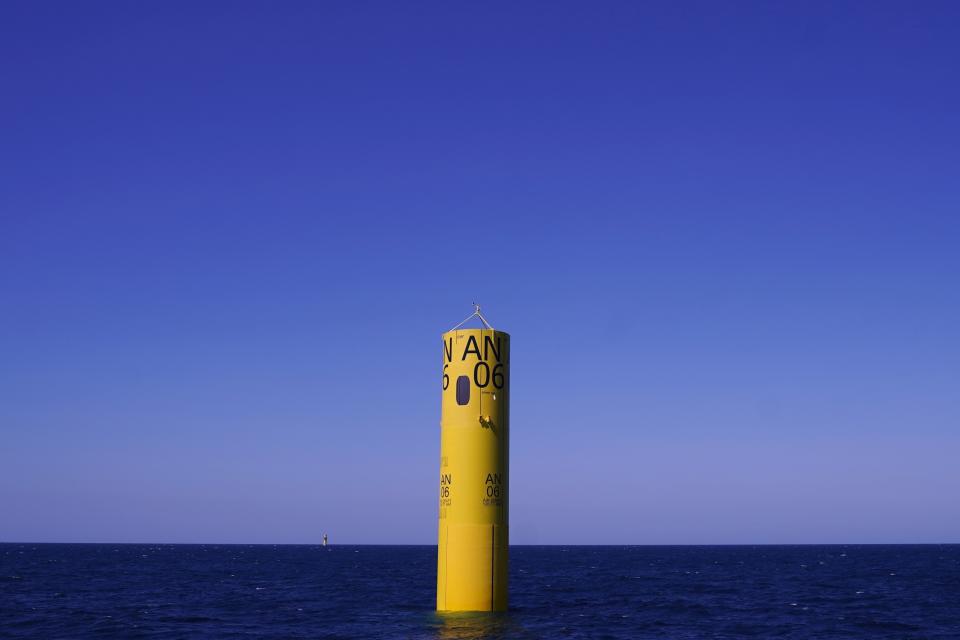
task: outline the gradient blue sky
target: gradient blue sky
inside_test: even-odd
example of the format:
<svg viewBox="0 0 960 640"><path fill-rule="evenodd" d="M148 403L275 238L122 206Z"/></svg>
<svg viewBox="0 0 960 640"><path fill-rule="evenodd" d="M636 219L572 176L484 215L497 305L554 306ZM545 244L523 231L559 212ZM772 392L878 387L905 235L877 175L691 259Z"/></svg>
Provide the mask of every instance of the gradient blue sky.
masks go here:
<svg viewBox="0 0 960 640"><path fill-rule="evenodd" d="M336 543L435 543L441 335L481 301L492 323L512 334L512 529L514 543L772 543L960 541L960 14L957 3L475 3L3 2L0 21L0 541L316 542L325 530Z"/></svg>

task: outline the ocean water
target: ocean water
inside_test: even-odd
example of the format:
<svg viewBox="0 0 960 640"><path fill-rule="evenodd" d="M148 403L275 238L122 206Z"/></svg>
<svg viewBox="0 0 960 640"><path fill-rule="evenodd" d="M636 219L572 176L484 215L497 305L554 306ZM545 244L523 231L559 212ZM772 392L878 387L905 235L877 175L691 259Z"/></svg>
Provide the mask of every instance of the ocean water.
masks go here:
<svg viewBox="0 0 960 640"><path fill-rule="evenodd" d="M0 544L0 638L457 638L898 638L960 638L960 545L831 546L511 547L511 611L499 614L437 614L434 609L436 547L425 546L145 545Z"/></svg>

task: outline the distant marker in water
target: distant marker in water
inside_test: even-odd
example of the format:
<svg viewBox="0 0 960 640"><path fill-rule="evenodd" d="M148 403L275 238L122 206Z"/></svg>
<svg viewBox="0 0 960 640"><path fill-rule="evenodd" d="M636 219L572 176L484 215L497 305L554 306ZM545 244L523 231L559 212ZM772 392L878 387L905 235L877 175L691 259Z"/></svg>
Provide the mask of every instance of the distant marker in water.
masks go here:
<svg viewBox="0 0 960 640"><path fill-rule="evenodd" d="M322 539L322 546L327 546L328 542L328 537L326 533L324 533Z"/></svg>
<svg viewBox="0 0 960 640"><path fill-rule="evenodd" d="M508 540L509 367L510 335L491 327L476 304L474 313L443 336L443 345L437 594L437 611L493 611L507 609ZM484 329L460 329L463 324L475 317L479 318Z"/></svg>

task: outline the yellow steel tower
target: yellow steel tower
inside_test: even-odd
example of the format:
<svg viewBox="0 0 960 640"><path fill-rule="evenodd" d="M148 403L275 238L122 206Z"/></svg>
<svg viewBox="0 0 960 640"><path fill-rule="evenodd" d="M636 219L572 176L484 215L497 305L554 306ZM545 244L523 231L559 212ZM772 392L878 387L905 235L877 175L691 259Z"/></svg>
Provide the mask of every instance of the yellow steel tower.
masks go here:
<svg viewBox="0 0 960 640"><path fill-rule="evenodd" d="M443 336L442 400L441 407L441 455L439 489L439 523L437 609L441 611L491 611L507 609L508 537L509 363L510 339L508 334L493 329L480 313L477 305L474 314ZM459 329L476 315L485 329Z"/></svg>

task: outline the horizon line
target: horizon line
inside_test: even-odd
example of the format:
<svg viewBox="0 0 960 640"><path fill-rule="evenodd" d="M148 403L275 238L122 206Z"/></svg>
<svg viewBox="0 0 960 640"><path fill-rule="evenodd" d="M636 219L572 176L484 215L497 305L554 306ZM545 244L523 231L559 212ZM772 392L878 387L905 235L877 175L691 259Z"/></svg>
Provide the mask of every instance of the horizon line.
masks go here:
<svg viewBox="0 0 960 640"><path fill-rule="evenodd" d="M510 544L509 547L738 547L777 546L939 546L960 545L960 541L954 542L799 542L789 543L775 542L753 543L575 543L571 544L559 543L532 544L528 543ZM171 546L260 546L365 547L437 547L438 543L329 543L325 545L321 542L300 543L296 542L271 543L267 542L174 542L138 541L6 541L0 540L0 545L144 545Z"/></svg>

